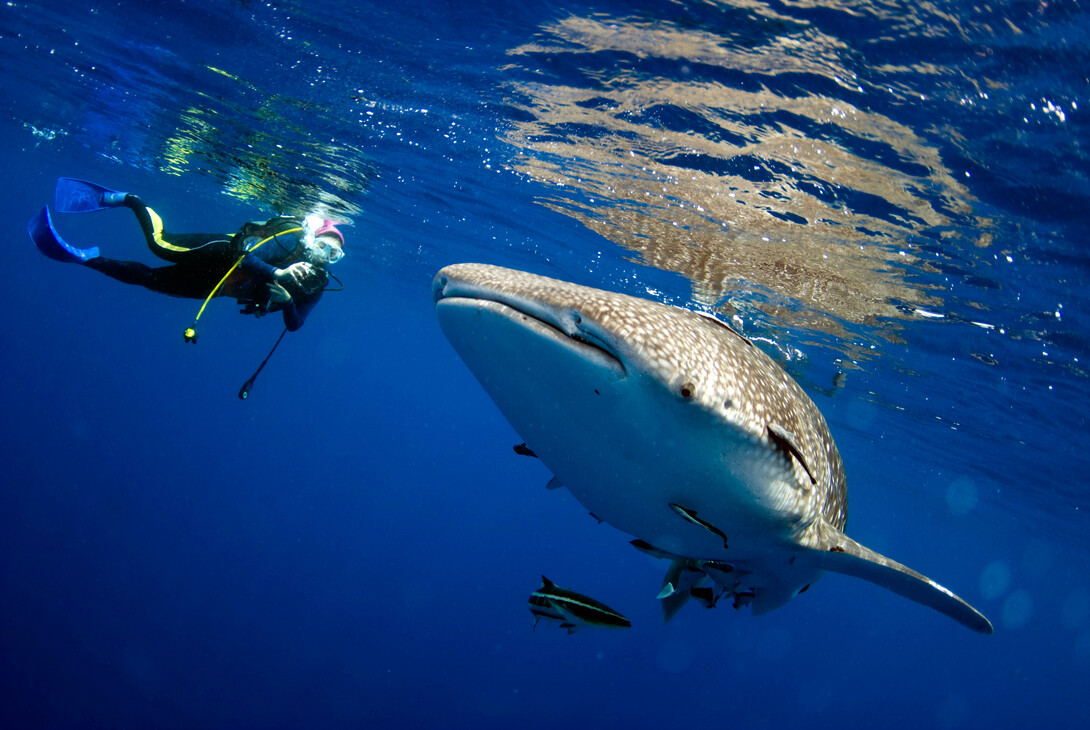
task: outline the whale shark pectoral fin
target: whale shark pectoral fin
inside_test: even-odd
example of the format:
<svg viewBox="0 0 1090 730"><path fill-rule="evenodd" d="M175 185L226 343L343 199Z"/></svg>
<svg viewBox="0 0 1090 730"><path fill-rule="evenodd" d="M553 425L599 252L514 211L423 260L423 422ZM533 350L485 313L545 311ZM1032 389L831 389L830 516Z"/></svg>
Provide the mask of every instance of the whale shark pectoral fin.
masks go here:
<svg viewBox="0 0 1090 730"><path fill-rule="evenodd" d="M941 612L965 626L981 634L992 634L994 629L990 621L982 614L962 599L935 581L854 541L828 524L822 524L821 546L816 553L818 567L827 571L858 577L886 588L903 597Z"/></svg>
<svg viewBox="0 0 1090 730"><path fill-rule="evenodd" d="M684 560L683 557L658 548L640 539L635 539L629 542L634 547L644 553L656 559L679 560Z"/></svg>
<svg viewBox="0 0 1090 730"><path fill-rule="evenodd" d="M689 600L691 596L689 590L677 591L660 599L661 601L663 616L663 624L668 623Z"/></svg>
<svg viewBox="0 0 1090 730"><path fill-rule="evenodd" d="M682 575L686 568L684 560L673 560L664 577L662 589L656 598L661 600L673 595L681 589Z"/></svg>

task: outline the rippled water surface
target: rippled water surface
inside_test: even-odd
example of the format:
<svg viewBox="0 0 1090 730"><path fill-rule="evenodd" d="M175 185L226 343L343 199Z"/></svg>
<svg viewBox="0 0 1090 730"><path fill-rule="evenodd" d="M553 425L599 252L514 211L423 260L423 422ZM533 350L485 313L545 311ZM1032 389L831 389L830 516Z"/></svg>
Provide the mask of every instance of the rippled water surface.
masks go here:
<svg viewBox="0 0 1090 730"><path fill-rule="evenodd" d="M5 461L0 552L0 712L11 727L381 726L746 726L1077 727L1090 724L1080 694L1090 662L1088 362L1090 15L1078 2L933 3L712 1L499 3L183 2L170 7L45 1L0 7L10 332L2 355ZM546 492L544 468L510 451L517 439L435 328L428 285L437 268L461 260L500 264L719 314L781 362L824 411L848 466L852 537L940 580L989 614L998 633L985 639L872 586L832 575L773 615L688 608L663 627L656 598L663 567L627 547L627 536L593 522L566 493ZM305 328L285 341L246 404L232 395L276 339L275 325L213 306L199 347L181 342L194 302L157 297L42 258L24 236L24 222L48 200L56 176L77 176L141 194L174 230L235 230L243 221L318 210L346 224L345 291L328 295ZM634 621L625 633L533 631L524 600L543 574L614 605ZM57 217L64 235L123 257L146 257L130 220L105 214Z"/></svg>

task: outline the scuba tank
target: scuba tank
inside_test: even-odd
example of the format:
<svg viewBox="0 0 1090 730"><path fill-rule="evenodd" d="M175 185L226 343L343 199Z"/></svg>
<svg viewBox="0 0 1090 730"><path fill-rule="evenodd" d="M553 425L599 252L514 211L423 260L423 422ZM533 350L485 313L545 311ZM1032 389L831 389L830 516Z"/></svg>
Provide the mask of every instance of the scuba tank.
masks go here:
<svg viewBox="0 0 1090 730"><path fill-rule="evenodd" d="M290 216L278 216L263 222L246 222L232 238L232 246L236 254L240 256L251 250L264 261L271 263L282 260L293 252L299 243L302 224L302 219Z"/></svg>

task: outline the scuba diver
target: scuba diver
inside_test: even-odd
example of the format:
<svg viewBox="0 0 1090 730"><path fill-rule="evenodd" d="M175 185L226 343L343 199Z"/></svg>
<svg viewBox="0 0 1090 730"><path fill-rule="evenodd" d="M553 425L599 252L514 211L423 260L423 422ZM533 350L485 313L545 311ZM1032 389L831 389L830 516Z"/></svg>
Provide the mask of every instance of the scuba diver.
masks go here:
<svg viewBox="0 0 1090 730"><path fill-rule="evenodd" d="M65 242L54 229L47 205L28 222L27 231L37 247L46 257L95 269L117 280L173 296L205 300L204 305L214 296L234 297L243 308L239 312L259 316L282 311L286 332L299 329L326 289L330 276L326 268L344 257L344 238L333 222L314 215L303 218L279 216L262 223L246 223L236 234L166 234L161 218L135 195L116 191L82 180L61 177L56 184L53 208L60 213L83 213L123 207L132 210L140 224L150 251L170 264L155 269L139 262L111 259L100 255L98 247L79 249ZM185 333L186 342L196 342L196 321Z"/></svg>

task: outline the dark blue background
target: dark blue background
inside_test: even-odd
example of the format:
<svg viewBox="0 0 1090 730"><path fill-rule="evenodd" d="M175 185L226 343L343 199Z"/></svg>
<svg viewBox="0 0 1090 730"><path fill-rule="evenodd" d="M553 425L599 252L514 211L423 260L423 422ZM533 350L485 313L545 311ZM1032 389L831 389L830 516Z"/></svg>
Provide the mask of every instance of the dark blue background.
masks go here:
<svg viewBox="0 0 1090 730"><path fill-rule="evenodd" d="M715 32L745 13L672 3L552 5L523 10L483 3L451 9L438 2L394 10L330 2L270 9L249 3L181 6L174 12L11 5L0 11L3 104L4 341L0 351L0 454L0 723L7 727L634 727L693 726L1079 727L1089 723L1083 698L1090 661L1085 332L1085 169L1063 162L1086 132L1087 86L1064 69L1085 61L1086 22L1073 5L1002 10L1070 41L1069 57L1047 38L948 44L859 42L858 64L930 61L970 74L1015 74L1002 105L1060 92L1078 104L1051 140L971 108L953 123L982 145L974 152L930 130L951 168L969 167L981 212L995 216L1010 240L963 256L1014 252L998 289L972 293L996 318L1019 322L1017 338L983 334L975 326L915 321L833 395L811 387L849 467L852 537L947 584L991 617L997 635L985 638L869 584L834 575L770 616L691 607L663 627L655 597L665 567L630 549L627 536L593 521L566 492L546 492L547 471L510 450L519 441L441 336L432 313L429 278L446 262L481 260L636 293L654 290L684 304L688 281L642 265L571 218L539 204L546 186L505 168L511 153L497 137L519 110L499 91L506 50L531 39L542 22L598 12L678 20ZM177 230L228 230L275 213L282 190L226 194L237 171L294 179L287 192L326 190L349 225L343 292L328 295L300 332L287 336L245 403L234 396L279 334L279 322L238 317L229 301L212 302L195 347L181 339L200 302L166 298L42 258L25 237L24 222L50 198L56 176L82 177L141 194ZM533 624L525 602L542 574L618 608L634 622L629 631L565 633ZM147 258L130 215L57 216L63 234L118 256ZM224 114L212 143L166 164L159 141L173 137L191 94ZM847 13L769 6L851 41L878 32ZM921 103L882 109L925 134L934 112ZM297 153L325 149L344 174L336 184L312 157L276 156L277 139ZM265 129L260 90L285 90L308 103L279 105ZM789 366L809 385L824 381L825 359ZM967 515L949 507L951 485L977 497ZM998 367L968 357L989 336ZM380 122L354 108L353 95L375 101ZM243 93L209 66L255 84ZM583 69L552 69L559 79L582 77ZM1009 147L1034 163L1012 163ZM1007 569L1009 585L986 577Z"/></svg>

